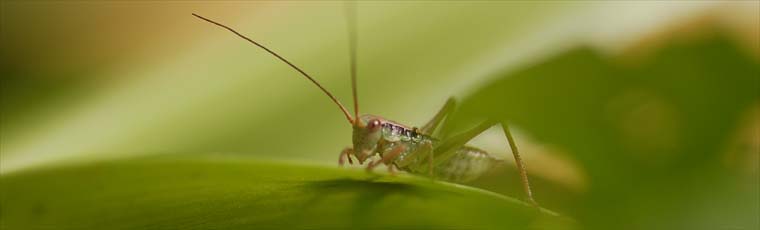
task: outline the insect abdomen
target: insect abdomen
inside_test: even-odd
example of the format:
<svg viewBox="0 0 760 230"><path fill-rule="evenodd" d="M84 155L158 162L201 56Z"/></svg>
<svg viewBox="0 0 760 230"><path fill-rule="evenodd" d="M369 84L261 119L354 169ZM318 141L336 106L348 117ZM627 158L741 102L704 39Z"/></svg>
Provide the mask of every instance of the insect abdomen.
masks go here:
<svg viewBox="0 0 760 230"><path fill-rule="evenodd" d="M466 182L478 178L494 166L498 160L494 158L484 151L473 147L463 146L457 150L456 154L446 161L437 166L434 167L434 173L436 178L454 182Z"/></svg>

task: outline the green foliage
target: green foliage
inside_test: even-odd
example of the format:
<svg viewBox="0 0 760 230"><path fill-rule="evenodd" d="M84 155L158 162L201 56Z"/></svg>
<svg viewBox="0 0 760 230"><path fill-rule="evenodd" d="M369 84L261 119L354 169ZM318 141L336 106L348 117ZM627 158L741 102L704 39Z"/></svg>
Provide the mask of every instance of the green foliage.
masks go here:
<svg viewBox="0 0 760 230"><path fill-rule="evenodd" d="M537 212L519 201L485 191L413 177L373 175L360 171L259 161L263 158L293 159L333 164L340 149L350 143L350 127L327 98L290 68L254 46L190 16L191 11L217 19L260 41L308 71L347 105L351 105L343 3L282 2L246 2L226 10L204 3L118 4L30 4L21 1L5 4L3 49L0 53L0 110L0 165L0 229L204 229L317 228L576 229L760 229L757 126L760 122L760 68L757 61L721 35L694 40L673 40L634 58L605 56L590 48L577 48L515 71L500 71L461 103L446 127L451 134L486 118L507 121L519 131L518 139L531 139L535 147L572 158L566 166L582 170L578 180L564 180L550 162L539 167L536 159L565 160L524 150L537 201L569 218ZM703 4L609 4L605 2L538 2L494 1L475 4L444 2L363 2L359 12L359 91L362 113L376 114L411 125L421 125L447 98L486 78L481 72L501 67L512 68L585 38L598 47L641 39L641 32L683 19L684 13ZM509 166L472 184L505 194L522 194L518 174ZM228 154L223 158L205 155L176 155L120 160L129 157L179 152ZM735 9L717 3L709 14ZM76 166L67 163L113 160ZM719 19L721 24L742 18ZM623 10L622 15L602 13Z"/></svg>
<svg viewBox="0 0 760 230"><path fill-rule="evenodd" d="M458 131L475 121L487 118L508 121L542 143L562 149L578 161L589 179L589 189L568 212L575 216L587 227L598 229L692 229L697 228L714 229L735 227L753 229L758 228L758 182L756 173L747 174L736 162L751 160L755 150L747 146L732 147L738 133L747 125L740 122L758 105L760 69L758 63L727 39L717 36L707 38L674 40L650 56L633 59L609 58L586 48L575 49L530 67L514 72L503 73L465 100L452 120ZM562 196L562 194L536 194L540 203L542 196Z"/></svg>
<svg viewBox="0 0 760 230"><path fill-rule="evenodd" d="M362 171L257 161L245 158L175 155L169 156L116 161L88 165L22 172L3 176L0 203L0 229L44 229L52 227L56 229L187 229L338 228L457 228L502 229L506 227L523 228L571 224L571 220L553 215L547 211L542 214L535 209L517 200L470 188L442 183L434 183L427 179L403 176L392 177L368 174Z"/></svg>

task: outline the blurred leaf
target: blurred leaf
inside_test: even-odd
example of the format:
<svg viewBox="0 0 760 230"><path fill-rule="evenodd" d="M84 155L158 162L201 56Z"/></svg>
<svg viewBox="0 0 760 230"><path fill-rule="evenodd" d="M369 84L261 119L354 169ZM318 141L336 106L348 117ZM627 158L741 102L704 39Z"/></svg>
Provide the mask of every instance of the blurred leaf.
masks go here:
<svg viewBox="0 0 760 230"><path fill-rule="evenodd" d="M584 225L599 229L618 229L622 226L635 229L681 229L758 228L758 174L748 175L726 163L725 150L741 125L738 120L757 104L760 93L758 82L760 76L759 63L722 36L706 36L709 38L673 40L655 53L637 60L608 58L586 48L572 50L542 63L516 72L500 73L499 77L464 100L453 120L457 131L477 120L488 118L510 122L541 142L566 150L579 161L589 177L590 189L572 211ZM752 149L742 152L738 159L751 159ZM542 197L562 194L535 194L540 203Z"/></svg>
<svg viewBox="0 0 760 230"><path fill-rule="evenodd" d="M94 160L137 155L182 152L220 152L332 163L338 151L350 142L350 127L328 98L291 68L269 54L229 33L189 15L194 12L227 24L279 53L310 74L346 104L351 105L346 27L343 2L179 2L93 3L89 2L57 3L34 3L16 1L4 4L3 37L0 41L0 65L4 66L0 99L2 143L0 149L1 173L65 161ZM540 56L529 47L547 47L564 40L556 35L546 39L530 39L525 36L543 31L543 25L556 17L598 5L593 3L482 2L477 4L444 2L410 2L403 4L379 1L357 3L357 30L359 38L359 91L362 113L382 115L411 125L423 123L451 93L479 79L469 72L503 66L503 61L481 62L485 59ZM520 41L530 41L531 46L507 53L499 52L507 47L520 46ZM51 44L51 37L66 39Z"/></svg>
<svg viewBox="0 0 760 230"><path fill-rule="evenodd" d="M554 224L568 225L570 220L547 213L539 214L536 210L517 200L470 188L443 183L432 183L426 179L402 176L392 177L373 175L360 171L266 162L242 158L217 158L187 155L146 158L108 162L90 165L23 172L2 176L0 224L1 229L39 229L53 226L57 229L180 229L287 228L418 228L489 228L494 229L539 227Z"/></svg>

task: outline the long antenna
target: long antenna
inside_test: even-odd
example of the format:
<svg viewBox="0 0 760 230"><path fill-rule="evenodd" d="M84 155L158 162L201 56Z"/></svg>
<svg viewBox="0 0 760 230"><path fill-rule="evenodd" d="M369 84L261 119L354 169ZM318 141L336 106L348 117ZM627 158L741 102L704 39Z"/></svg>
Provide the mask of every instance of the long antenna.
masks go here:
<svg viewBox="0 0 760 230"><path fill-rule="evenodd" d="M351 124L354 124L354 120L351 116L348 111L338 100L335 96L334 96L308 74L284 58L273 51L251 39L243 35L231 28L227 26L196 14L192 12L192 15L210 23L211 23L226 29L232 32L238 36L263 49L276 57L290 66L296 70L304 76L322 90L326 95L330 97L335 104L339 106L340 110L343 112L347 119Z"/></svg>
<svg viewBox="0 0 760 230"><path fill-rule="evenodd" d="M346 5L347 27L349 35L350 69L351 73L352 93L353 97L354 109L354 116L358 119L354 121L358 123L359 110L357 88L357 43L356 20L356 5L354 1L347 1Z"/></svg>

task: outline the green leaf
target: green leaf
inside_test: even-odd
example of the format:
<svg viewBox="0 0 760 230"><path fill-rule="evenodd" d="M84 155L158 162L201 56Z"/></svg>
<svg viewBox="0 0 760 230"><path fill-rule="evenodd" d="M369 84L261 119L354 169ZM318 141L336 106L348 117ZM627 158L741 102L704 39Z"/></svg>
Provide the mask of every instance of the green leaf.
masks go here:
<svg viewBox="0 0 760 230"><path fill-rule="evenodd" d="M589 191L576 199L578 204L563 212L574 213L585 227L596 229L618 229L625 226L637 229L692 229L696 227L708 229L735 228L755 229L760 211L758 196L757 151L752 145L757 142L757 135L742 131L749 125L745 118L752 117L760 101L760 66L756 60L719 33L709 33L699 39L672 39L649 56L630 59L604 56L588 48L574 49L543 62L515 72L500 73L496 79L464 100L462 106L452 120L459 130L477 120L488 118L511 123L543 144L559 148L580 163L589 180ZM563 194L540 194L549 197Z"/></svg>
<svg viewBox="0 0 760 230"><path fill-rule="evenodd" d="M545 210L541 213L520 201L481 190L404 175L390 176L371 174L359 170L258 161L249 158L217 157L190 155L173 155L169 156L134 159L22 172L1 176L0 229L40 229L53 227L57 229L150 229L321 228L475 228L482 229L526 228L530 226L565 225L573 222Z"/></svg>

